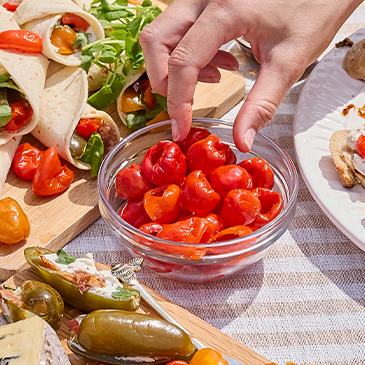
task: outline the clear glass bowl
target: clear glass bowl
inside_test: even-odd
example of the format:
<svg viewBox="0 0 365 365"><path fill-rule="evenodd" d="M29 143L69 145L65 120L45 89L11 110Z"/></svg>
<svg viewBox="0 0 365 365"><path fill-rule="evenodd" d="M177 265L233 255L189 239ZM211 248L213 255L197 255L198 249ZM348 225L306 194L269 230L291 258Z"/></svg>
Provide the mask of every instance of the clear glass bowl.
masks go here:
<svg viewBox="0 0 365 365"><path fill-rule="evenodd" d="M297 172L293 163L285 151L268 138L258 132L255 139L250 153L242 153L234 145L232 133L232 123L216 119L202 118L195 118L192 125L196 127L203 127L215 134L224 142L230 145L237 157L237 162L254 157L262 158L270 164L275 176L275 184L274 189L282 195L284 202L284 208L278 216L264 227L244 237L228 241L209 244L186 244L169 241L145 234L124 221L117 213L124 202L118 195L115 188L115 179L118 171L131 165L141 163L147 149L165 139L172 140L170 120L146 127L133 133L124 139L107 155L102 164L98 176L99 206L101 215L109 228L119 240L123 246L133 257L140 256L144 257L144 266L163 276L176 280L195 282L205 282L219 279L240 272L261 259L267 252L272 244L283 235L294 217L295 213L298 184ZM193 253L202 248L206 248L206 253L199 258Z"/></svg>

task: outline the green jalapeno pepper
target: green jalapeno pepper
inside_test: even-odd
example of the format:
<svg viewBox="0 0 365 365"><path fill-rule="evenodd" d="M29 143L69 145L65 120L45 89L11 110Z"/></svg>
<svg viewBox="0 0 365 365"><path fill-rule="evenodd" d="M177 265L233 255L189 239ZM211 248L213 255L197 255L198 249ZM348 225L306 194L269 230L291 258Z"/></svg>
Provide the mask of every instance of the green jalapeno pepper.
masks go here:
<svg viewBox="0 0 365 365"><path fill-rule="evenodd" d="M182 330L178 327L164 320L144 314L118 310L98 310L88 314L85 316L81 316L76 319L80 323L78 327L72 326L73 330L78 333L71 332L71 336L68 342L69 348L74 352L79 355L104 362L110 363L127 364L150 363L154 364L161 363L165 363L175 359L189 360L196 350L187 333Z"/></svg>
<svg viewBox="0 0 365 365"><path fill-rule="evenodd" d="M6 319L10 323L16 322L28 318L32 316L37 315L46 321L56 330L60 327L60 320L64 310L64 303L60 294L53 288L47 284L39 281L30 280L23 283L19 290L7 289L3 287L0 287L1 306Z"/></svg>
<svg viewBox="0 0 365 365"><path fill-rule="evenodd" d="M54 254L55 252L39 247L29 247L24 250L24 254L27 262L37 273L43 280L58 291L61 295L64 301L83 312L90 312L99 309L109 308L114 309L121 309L130 311L134 311L139 308L140 298L140 293L125 283L120 283L120 288L123 294L115 298L103 295L102 293L91 292L89 291L81 292L77 283L59 273L45 264L42 260L41 255Z"/></svg>

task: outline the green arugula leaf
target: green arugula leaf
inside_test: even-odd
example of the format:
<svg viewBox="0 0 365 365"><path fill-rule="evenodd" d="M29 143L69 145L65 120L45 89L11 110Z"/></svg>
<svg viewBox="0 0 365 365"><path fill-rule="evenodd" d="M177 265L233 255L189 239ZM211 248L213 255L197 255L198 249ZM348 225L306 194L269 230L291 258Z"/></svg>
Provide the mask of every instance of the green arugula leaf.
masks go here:
<svg viewBox="0 0 365 365"><path fill-rule="evenodd" d="M135 131L142 128L146 126L146 123L148 119L146 117L146 111L142 110L143 111L132 112L134 113L128 113L126 116L126 121L127 127L133 131Z"/></svg>
<svg viewBox="0 0 365 365"><path fill-rule="evenodd" d="M62 249L61 249L57 251L58 260L57 258L55 261L56 262L62 264L68 265L71 263L76 262L74 261L78 258L69 254L65 251Z"/></svg>
<svg viewBox="0 0 365 365"><path fill-rule="evenodd" d="M104 145L101 137L99 133L92 133L87 142L87 146L83 155L80 160L91 165L91 176L92 178L97 176L103 158L104 152Z"/></svg>
<svg viewBox="0 0 365 365"><path fill-rule="evenodd" d="M121 299L128 298L131 296L139 297L139 293L137 291L133 290L124 289L123 287L119 286L117 288L117 291L112 292L111 295L113 298L117 299Z"/></svg>
<svg viewBox="0 0 365 365"><path fill-rule="evenodd" d="M0 105L0 127L4 127L12 118L12 113L11 108L9 105L3 104L5 105Z"/></svg>
<svg viewBox="0 0 365 365"><path fill-rule="evenodd" d="M152 94L153 92L155 95L156 100L156 104L157 104L161 105L163 109L164 109L166 113L168 113L167 106L167 98L164 96L157 93L152 90Z"/></svg>

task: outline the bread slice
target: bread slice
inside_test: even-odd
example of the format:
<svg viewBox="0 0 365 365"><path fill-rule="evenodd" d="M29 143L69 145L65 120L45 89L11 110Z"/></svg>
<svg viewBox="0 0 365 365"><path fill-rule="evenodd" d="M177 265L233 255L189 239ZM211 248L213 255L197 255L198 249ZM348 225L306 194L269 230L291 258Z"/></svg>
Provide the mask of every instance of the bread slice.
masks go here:
<svg viewBox="0 0 365 365"><path fill-rule="evenodd" d="M347 136L350 130L339 130L334 132L330 139L329 147L331 152L331 154L341 181L342 185L347 188L351 188L360 183L365 189L365 176L355 170L352 161L353 152L347 145Z"/></svg>

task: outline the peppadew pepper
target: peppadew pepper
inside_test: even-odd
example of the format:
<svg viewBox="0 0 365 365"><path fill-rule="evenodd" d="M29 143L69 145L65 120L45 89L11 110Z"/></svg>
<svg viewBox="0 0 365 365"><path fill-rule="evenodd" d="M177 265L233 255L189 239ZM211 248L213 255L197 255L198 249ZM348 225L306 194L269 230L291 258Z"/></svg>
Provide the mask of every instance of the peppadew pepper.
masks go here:
<svg viewBox="0 0 365 365"><path fill-rule="evenodd" d="M42 41L41 37L34 33L29 31L23 30L17 29L19 30L7 30L0 32L0 49L12 49L29 53L41 53L43 48Z"/></svg>
<svg viewBox="0 0 365 365"><path fill-rule="evenodd" d="M13 160L13 171L21 178L27 180L32 180L35 173L42 157L44 156L44 152L33 146L28 143L21 143L18 147L14 155Z"/></svg>
<svg viewBox="0 0 365 365"><path fill-rule="evenodd" d="M269 164L265 160L258 158L252 158L241 161L238 165L246 170L251 175L253 182L253 188L261 187L269 189L273 189L275 181L274 180L274 175L272 170Z"/></svg>

